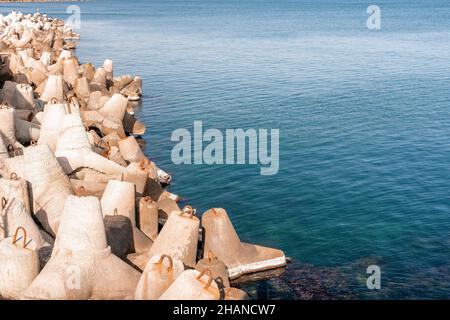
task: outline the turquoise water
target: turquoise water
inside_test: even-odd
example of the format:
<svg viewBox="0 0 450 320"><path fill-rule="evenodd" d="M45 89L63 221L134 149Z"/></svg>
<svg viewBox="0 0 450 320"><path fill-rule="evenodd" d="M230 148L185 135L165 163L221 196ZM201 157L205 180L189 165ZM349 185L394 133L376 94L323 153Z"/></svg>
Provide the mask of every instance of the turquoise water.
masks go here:
<svg viewBox="0 0 450 320"><path fill-rule="evenodd" d="M100 64L108 57L114 60L116 74L139 74L144 80L144 98L139 116L148 125L146 153L175 178L169 190L182 196L201 211L214 207L226 208L242 240L283 249L295 261L280 278L265 282L262 289L242 284L257 296L261 290L271 297L308 298L308 281L323 281L318 287L330 298L448 298L450 290L450 21L450 1L376 1L381 9L382 23L380 32L366 29L367 1L282 1L278 0L242 1L181 0L177 1L111 1L80 2L82 40L78 50L79 59ZM193 120L202 120L204 128L280 128L280 172L274 176L260 176L257 166L174 165L170 159L173 142L169 141L172 131L180 127L192 130ZM1 4L2 13L17 7L26 12L38 7L43 11L63 18L67 4ZM374 261L382 267L381 291L369 292L365 285L366 267Z"/></svg>

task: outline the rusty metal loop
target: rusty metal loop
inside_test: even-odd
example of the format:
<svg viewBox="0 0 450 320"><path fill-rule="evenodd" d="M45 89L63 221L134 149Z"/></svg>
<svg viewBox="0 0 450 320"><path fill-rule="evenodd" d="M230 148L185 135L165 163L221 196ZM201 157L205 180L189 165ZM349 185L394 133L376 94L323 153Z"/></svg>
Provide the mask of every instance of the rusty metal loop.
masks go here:
<svg viewBox="0 0 450 320"><path fill-rule="evenodd" d="M23 231L23 245L22 243L23 248L26 248L27 244L27 233L24 227L18 227L15 232L13 240L13 244L14 244L22 238L17 239L20 229L21 230Z"/></svg>
<svg viewBox="0 0 450 320"><path fill-rule="evenodd" d="M14 155L15 157L18 156L22 155L22 149L19 148L14 150Z"/></svg>
<svg viewBox="0 0 450 320"><path fill-rule="evenodd" d="M169 270L173 269L173 260L171 256L164 254L163 253L160 257L160 258L157 264L162 264L162 263L165 257L166 258L167 258L169 262L169 266L168 268Z"/></svg>
<svg viewBox="0 0 450 320"><path fill-rule="evenodd" d="M207 289L212 283L213 279L211 270L208 269L204 269L196 278L198 280L200 280L203 275L207 275L208 276L208 280L205 286L204 285L204 289Z"/></svg>
<svg viewBox="0 0 450 320"><path fill-rule="evenodd" d="M1 205L2 209L5 209L8 202L8 200L4 197L2 197L1 200Z"/></svg>

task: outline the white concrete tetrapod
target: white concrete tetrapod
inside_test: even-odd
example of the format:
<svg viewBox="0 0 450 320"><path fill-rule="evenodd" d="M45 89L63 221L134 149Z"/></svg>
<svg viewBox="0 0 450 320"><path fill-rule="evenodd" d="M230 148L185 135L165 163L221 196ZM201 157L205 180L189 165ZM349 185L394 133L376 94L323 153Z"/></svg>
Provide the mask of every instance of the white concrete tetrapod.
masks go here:
<svg viewBox="0 0 450 320"><path fill-rule="evenodd" d="M122 166L126 167L127 165L126 161L123 158L118 148L114 146L110 147L107 153L107 157L108 159L113 161ZM104 141L102 140L101 140L102 142Z"/></svg>
<svg viewBox="0 0 450 320"><path fill-rule="evenodd" d="M184 266L181 261L164 254L160 255L159 254L154 256L150 259L143 272L135 291L135 300L157 300L170 286L184 270Z"/></svg>
<svg viewBox="0 0 450 320"><path fill-rule="evenodd" d="M93 91L89 93L89 94L87 102L87 109L90 110L97 110L101 108L102 106L100 103L100 99L102 96L102 92L100 91ZM77 95L79 90L84 87L84 83L80 83L80 86L78 90L78 86L75 88ZM83 78L87 81L86 77L81 78L82 80ZM87 91L90 91L89 87ZM83 91L83 95L84 97L84 93Z"/></svg>
<svg viewBox="0 0 450 320"><path fill-rule="evenodd" d="M77 78L78 78L78 62L76 58L72 57L73 58L64 61L63 68L63 78L65 82L69 84L73 87Z"/></svg>
<svg viewBox="0 0 450 320"><path fill-rule="evenodd" d="M53 99L50 103L45 105L44 110L42 117L40 131L40 136L37 144L48 144L53 153L56 149L57 139L58 135L63 119L67 112L67 108L66 104L62 103L58 103L57 99Z"/></svg>
<svg viewBox="0 0 450 320"><path fill-rule="evenodd" d="M209 270L205 270L201 272L194 270L185 270L160 297L159 300L220 300L220 292L218 287L211 275Z"/></svg>
<svg viewBox="0 0 450 320"><path fill-rule="evenodd" d="M60 76L62 73L63 75L63 61L59 60L61 61L56 61L55 63L50 65L47 67L49 75L53 75Z"/></svg>
<svg viewBox="0 0 450 320"><path fill-rule="evenodd" d="M102 196L106 187L106 183L102 182L91 181L87 181L75 179L70 179L70 181L74 190L75 194L79 196L94 196L100 199L101 199Z"/></svg>
<svg viewBox="0 0 450 320"><path fill-rule="evenodd" d="M147 235L151 240L155 241L158 235L159 220L158 219L158 204L149 197L148 196L140 199L139 202L139 214L138 225L139 229Z"/></svg>
<svg viewBox="0 0 450 320"><path fill-rule="evenodd" d="M27 183L25 179L19 178L15 172L13 172L8 176L3 176L0 180L0 199L3 197L7 199L14 198L16 202L21 202L27 211L31 213L31 209L28 190Z"/></svg>
<svg viewBox="0 0 450 320"><path fill-rule="evenodd" d="M127 112L127 108L128 100L123 95L119 94L114 94L99 111L101 114L108 118L120 121L122 123L126 110Z"/></svg>
<svg viewBox="0 0 450 320"><path fill-rule="evenodd" d="M138 163L132 162L127 167L125 172L123 176L123 180L129 182L133 183L136 187L136 192L137 196L143 196L144 194L145 189L148 182L148 175L142 167Z"/></svg>
<svg viewBox="0 0 450 320"><path fill-rule="evenodd" d="M32 86L28 84L17 84L14 90L14 93L12 99L12 105L17 109L33 109L34 107L34 95Z"/></svg>
<svg viewBox="0 0 450 320"><path fill-rule="evenodd" d="M2 90L0 92L0 101L8 104L12 105L13 101L13 98L16 86L18 85L16 82L12 81L6 81L3 86Z"/></svg>
<svg viewBox="0 0 450 320"><path fill-rule="evenodd" d="M160 220L165 221L173 214L178 214L182 211L181 210L176 201L170 198L164 197L163 197L158 200L158 208L159 214L158 212L159 218Z"/></svg>
<svg viewBox="0 0 450 320"><path fill-rule="evenodd" d="M149 258L157 254L167 254L182 261L184 265L193 268L196 262L197 249L198 245L199 230L200 220L194 215L196 210L191 207L187 206L178 214L171 215L168 219L150 250L142 254L129 255L128 258L132 263L140 269L143 270L148 262Z"/></svg>
<svg viewBox="0 0 450 320"><path fill-rule="evenodd" d="M204 241L204 248L205 252L212 251L218 258L224 262L228 269L230 279L234 279L244 274L256 272L281 267L286 265L286 258L282 251L275 249L241 242L225 210L220 208L215 208L209 210L202 215L202 225L204 229L205 236Z"/></svg>
<svg viewBox="0 0 450 320"><path fill-rule="evenodd" d="M88 81L86 77L80 77L82 78L78 78L75 82L74 89L74 91L77 97L88 103L88 102L90 95L90 91Z"/></svg>
<svg viewBox="0 0 450 320"><path fill-rule="evenodd" d="M65 204L63 218L57 235L53 252L50 260L42 271L32 283L25 293L25 299L54 299L58 300L77 299L119 299L132 298L141 274L112 254L107 244L102 214L99 200L94 197L81 197L69 196Z"/></svg>
<svg viewBox="0 0 450 320"><path fill-rule="evenodd" d="M64 102L64 94L63 77L60 75L49 75L49 76L46 82L44 90L41 96L41 100L48 102L51 102L53 98L54 99L61 103Z"/></svg>
<svg viewBox="0 0 450 320"><path fill-rule="evenodd" d="M123 126L126 133L137 135L144 135L145 131L146 131L146 127L144 123L135 118L135 116L130 114L129 112L125 112L125 114L123 120Z"/></svg>
<svg viewBox="0 0 450 320"><path fill-rule="evenodd" d="M39 260L36 245L33 240L27 237L27 232L23 227L19 227L14 232L14 236L6 238L0 242L0 296L1 296L7 299L20 299L23 295L25 291L39 273Z"/></svg>
<svg viewBox="0 0 450 320"><path fill-rule="evenodd" d="M108 135L112 133L117 133L121 137L125 137L125 134L122 123L118 120L111 119L101 114L99 111L90 110L88 111L82 111L81 116L84 124L88 127L94 127L100 130L104 136Z"/></svg>
<svg viewBox="0 0 450 320"><path fill-rule="evenodd" d="M225 287L230 287L228 273L226 265L220 260L210 251L209 251L207 255L202 259L197 262L195 269L201 272L202 271L207 269L211 271L211 275L221 289Z"/></svg>
<svg viewBox="0 0 450 320"><path fill-rule="evenodd" d="M103 64L103 68L105 71L106 75L106 79L108 80L112 80L113 78L113 61L110 59L106 59Z"/></svg>
<svg viewBox="0 0 450 320"><path fill-rule="evenodd" d="M160 197L164 190L162 186L157 179L148 177L148 178L144 193L144 194L150 196L154 201L158 201Z"/></svg>
<svg viewBox="0 0 450 320"><path fill-rule="evenodd" d="M16 140L16 136L15 131L16 133L15 122L15 109L7 107L2 107L0 110L0 134L2 137L4 142L7 146L11 146L14 148L22 148L23 146Z"/></svg>
<svg viewBox="0 0 450 320"><path fill-rule="evenodd" d="M51 63L51 53L46 51L44 52L42 52L40 59L40 60L45 66L49 66Z"/></svg>
<svg viewBox="0 0 450 320"><path fill-rule="evenodd" d="M101 200L102 209L104 216L121 216L130 222L132 235L131 234L132 242L132 246L129 252L135 252L139 253L148 251L154 242L136 227L135 189L135 187L132 183L115 180L110 180L107 185Z"/></svg>
<svg viewBox="0 0 450 320"><path fill-rule="evenodd" d="M48 71L45 67L44 65L44 68L39 68L35 62L35 66L27 68L27 77L30 83L35 84L33 85L38 86L42 83L47 79L48 75L47 76Z"/></svg>
<svg viewBox="0 0 450 320"><path fill-rule="evenodd" d="M104 68L101 67L96 69L92 79L90 83L90 87L92 91L102 91L106 90L106 72Z"/></svg>
<svg viewBox="0 0 450 320"><path fill-rule="evenodd" d="M145 159L146 157L138 143L135 137L131 136L119 140L119 149L122 156L126 161L131 162L139 162Z"/></svg>
<svg viewBox="0 0 450 320"><path fill-rule="evenodd" d="M28 144L32 142L33 141L38 141L40 137L40 125L27 121L20 119L16 117L15 122L15 131L16 139L22 144Z"/></svg>
<svg viewBox="0 0 450 320"><path fill-rule="evenodd" d="M29 190L29 194L32 201L32 211L47 232L54 236L57 232L65 201L68 195L74 194L69 180L62 169L49 146L47 144L32 146L24 149L24 155L3 160L8 174L16 173L20 177L24 179L28 182Z"/></svg>
<svg viewBox="0 0 450 320"><path fill-rule="evenodd" d="M138 82L137 84L134 80L121 90L120 89L120 93L127 97L129 101L136 101L140 100L141 91L140 90Z"/></svg>
<svg viewBox="0 0 450 320"><path fill-rule="evenodd" d="M40 265L45 265L51 255L53 240L49 235L39 229L32 217L29 210L27 210L19 198L15 198L10 195L8 199L2 196L1 201L2 215L1 217L4 222L2 228L3 229L5 238L13 236L15 230L21 227L25 228L29 237L35 242L39 257Z"/></svg>
<svg viewBox="0 0 450 320"><path fill-rule="evenodd" d="M95 66L91 63L85 63L87 64L83 64L81 68L82 72L82 75L87 78L88 82L91 82L94 76L95 72Z"/></svg>
<svg viewBox="0 0 450 320"><path fill-rule="evenodd" d="M73 56L72 51L68 50L61 50L60 55L59 53L58 60L59 60L63 62L63 61L71 59Z"/></svg>
<svg viewBox="0 0 450 320"><path fill-rule="evenodd" d="M64 116L58 136L57 141L57 146L55 154L64 171L68 174L81 168L91 168L101 173L110 174L120 174L124 172L125 168L110 160L92 151L86 131L82 121L78 114L68 114Z"/></svg>

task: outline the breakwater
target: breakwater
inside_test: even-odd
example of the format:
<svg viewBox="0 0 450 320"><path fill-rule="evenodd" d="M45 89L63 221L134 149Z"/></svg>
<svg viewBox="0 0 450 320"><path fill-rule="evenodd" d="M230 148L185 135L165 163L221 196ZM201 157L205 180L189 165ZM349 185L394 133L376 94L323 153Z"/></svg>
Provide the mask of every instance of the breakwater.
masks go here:
<svg viewBox="0 0 450 320"><path fill-rule="evenodd" d="M37 13L33 15L15 12L0 18L1 91L0 128L0 158L2 219L0 223L0 293L4 298L58 299L246 299L246 293L230 286L229 281L250 273L281 267L286 264L284 253L278 250L241 242L225 210L213 207L200 217L191 205L180 208L177 202L180 197L165 190L172 178L145 155L135 138L145 133L146 126L134 116L133 105L142 96L142 80L139 76L115 75L113 61L107 58L101 67L79 62L75 52L79 35L61 20Z"/></svg>

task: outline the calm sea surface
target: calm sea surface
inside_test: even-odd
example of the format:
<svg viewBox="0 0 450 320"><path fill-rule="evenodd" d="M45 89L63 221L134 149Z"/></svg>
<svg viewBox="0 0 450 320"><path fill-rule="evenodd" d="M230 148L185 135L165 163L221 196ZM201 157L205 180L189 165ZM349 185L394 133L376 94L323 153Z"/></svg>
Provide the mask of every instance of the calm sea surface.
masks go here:
<svg viewBox="0 0 450 320"><path fill-rule="evenodd" d="M142 76L144 83L144 96L139 116L147 125L146 154L175 177L170 190L181 195L202 212L211 207L226 208L242 240L283 249L294 261L285 271L269 275L275 277L270 280L254 282L253 276L238 284L256 298L449 298L450 288L450 1L375 1L381 8L381 31L369 31L366 26L368 1L323 1L248 0L108 1L78 2L81 9L81 43L77 52L81 61L101 64L106 57L114 59L116 75L129 73ZM280 172L273 176L260 176L258 166L174 165L171 161L171 132L178 128L192 129L194 120L202 120L204 128L280 128ZM2 14L16 8L29 13L36 8L51 15L66 18L67 3L29 4L0 4ZM382 269L381 291L369 291L366 286L366 268L371 264L378 264Z"/></svg>

